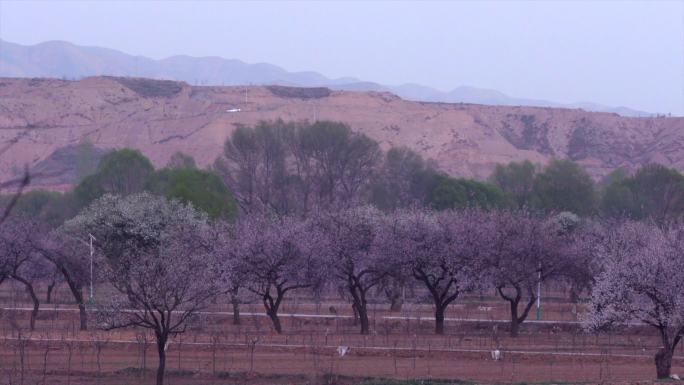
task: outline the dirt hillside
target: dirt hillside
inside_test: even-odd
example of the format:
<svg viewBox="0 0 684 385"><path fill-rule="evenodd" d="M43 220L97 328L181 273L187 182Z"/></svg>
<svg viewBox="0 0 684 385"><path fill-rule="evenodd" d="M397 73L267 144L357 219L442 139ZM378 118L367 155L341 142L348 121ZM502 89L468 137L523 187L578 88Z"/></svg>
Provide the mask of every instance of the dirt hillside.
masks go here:
<svg viewBox="0 0 684 385"><path fill-rule="evenodd" d="M72 148L86 136L95 146L104 149L126 147L138 148L158 166L164 165L176 150L191 154L202 167L210 164L220 154L224 140L238 124L250 125L262 120L331 120L342 121L380 142L383 148L403 145L437 161L440 167L452 175L486 178L496 163L527 159L542 164L553 158L570 158L583 164L593 176L600 177L620 165L632 169L644 163L655 162L684 170L684 118L649 117L635 118L573 109L434 103L405 101L389 93L336 91L325 89L301 89L281 87L245 87L193 86L179 82L128 78L94 77L78 80L0 78L0 148L13 144L0 158L0 181L6 181L21 172L24 165L37 169L54 170L52 174L35 180L35 186L63 188L71 183L73 173L52 163L72 157L64 156L64 148Z"/></svg>

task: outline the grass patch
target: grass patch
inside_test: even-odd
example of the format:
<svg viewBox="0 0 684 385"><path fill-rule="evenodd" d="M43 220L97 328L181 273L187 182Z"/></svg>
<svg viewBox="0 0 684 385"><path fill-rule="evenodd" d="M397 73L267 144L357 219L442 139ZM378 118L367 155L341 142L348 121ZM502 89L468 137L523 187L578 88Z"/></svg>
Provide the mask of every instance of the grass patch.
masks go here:
<svg viewBox="0 0 684 385"><path fill-rule="evenodd" d="M577 385L592 384L596 382L578 382L556 381L542 381L540 382L519 382L507 384L508 383L497 383L493 385Z"/></svg>
<svg viewBox="0 0 684 385"><path fill-rule="evenodd" d="M328 97L331 93L330 89L323 87L299 87L277 86L267 86L266 88L273 93L273 94L282 98L316 99L321 98Z"/></svg>
<svg viewBox="0 0 684 385"><path fill-rule="evenodd" d="M476 383L469 381L458 380L424 379L402 380L391 379L377 378L371 379L364 379L356 385L475 385Z"/></svg>
<svg viewBox="0 0 684 385"><path fill-rule="evenodd" d="M174 81L168 80L145 79L141 78L117 77L110 77L124 86L130 89L140 96L148 98L163 97L171 97L179 93L182 89L182 83Z"/></svg>

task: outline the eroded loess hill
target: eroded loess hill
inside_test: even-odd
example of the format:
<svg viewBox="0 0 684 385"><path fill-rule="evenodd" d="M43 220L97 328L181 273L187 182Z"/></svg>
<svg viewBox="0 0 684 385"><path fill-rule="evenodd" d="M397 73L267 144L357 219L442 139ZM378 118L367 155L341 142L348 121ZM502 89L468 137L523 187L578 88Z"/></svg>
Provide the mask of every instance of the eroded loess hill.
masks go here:
<svg viewBox="0 0 684 385"><path fill-rule="evenodd" d="M251 125L261 120L331 120L342 121L380 142L383 147L408 146L424 156L435 160L449 174L485 178L496 163L526 159L543 164L551 158L570 158L583 164L596 178L619 166L633 169L644 163L655 162L684 170L684 118L630 118L608 113L599 113L570 109L413 102L403 100L389 93L331 91L324 88L302 89L283 87L222 87L192 86L179 82L128 78L94 77L77 81L0 78L0 148L14 143L0 158L0 182L10 179L26 165L41 170L64 170L52 163L64 158L51 156L57 149L77 145L85 136L99 148L133 147L139 149L158 166L164 165L176 150L193 155L201 167L210 164L220 154L225 139L238 124ZM73 172L53 171L50 175L36 178L35 185L53 188L63 188L73 182Z"/></svg>

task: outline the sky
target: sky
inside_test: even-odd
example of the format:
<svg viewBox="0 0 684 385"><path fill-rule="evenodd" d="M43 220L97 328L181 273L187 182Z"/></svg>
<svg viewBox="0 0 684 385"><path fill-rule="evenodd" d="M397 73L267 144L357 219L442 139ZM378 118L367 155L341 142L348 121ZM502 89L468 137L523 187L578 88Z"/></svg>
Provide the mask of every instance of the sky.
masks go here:
<svg viewBox="0 0 684 385"><path fill-rule="evenodd" d="M587 101L648 111L684 115L684 0L660 1L442 1L438 2L326 1L287 2L167 1L163 2L121 1L0 1L0 39L21 44L33 44L50 40L63 40L82 45L101 46L157 59L178 54L197 56L219 56L251 63L266 62L294 71L313 70L332 78L348 76L390 85L418 83L446 91L462 85L495 89L515 97L543 99L566 103Z"/></svg>

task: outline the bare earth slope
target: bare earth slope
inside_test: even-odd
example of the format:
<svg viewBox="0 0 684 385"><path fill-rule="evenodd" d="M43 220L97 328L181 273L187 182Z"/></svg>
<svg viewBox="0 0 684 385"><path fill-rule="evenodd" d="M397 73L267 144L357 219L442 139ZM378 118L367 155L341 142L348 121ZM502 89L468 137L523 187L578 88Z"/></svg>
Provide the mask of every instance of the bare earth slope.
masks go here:
<svg viewBox="0 0 684 385"><path fill-rule="evenodd" d="M684 170L684 118L631 118L610 114L571 109L412 102L387 93L292 89L265 87L237 87L191 86L180 82L125 78L95 77L78 80L0 78L0 148L15 143L0 159L0 182L9 180L26 165L35 168L56 170L60 168L45 165L56 150L77 144L85 136L99 148L131 147L140 149L157 166L163 166L176 150L191 154L202 167L210 164L221 153L224 140L238 124L250 125L262 120L333 120L345 122L381 143L383 148L404 145L437 162L442 169L453 175L487 177L495 164L526 159L543 164L552 158L570 158L583 164L594 176L598 177L621 165L633 169L644 163L655 162ZM64 187L73 181L65 174L36 179L35 184L55 188ZM226 112L238 108L241 112Z"/></svg>

